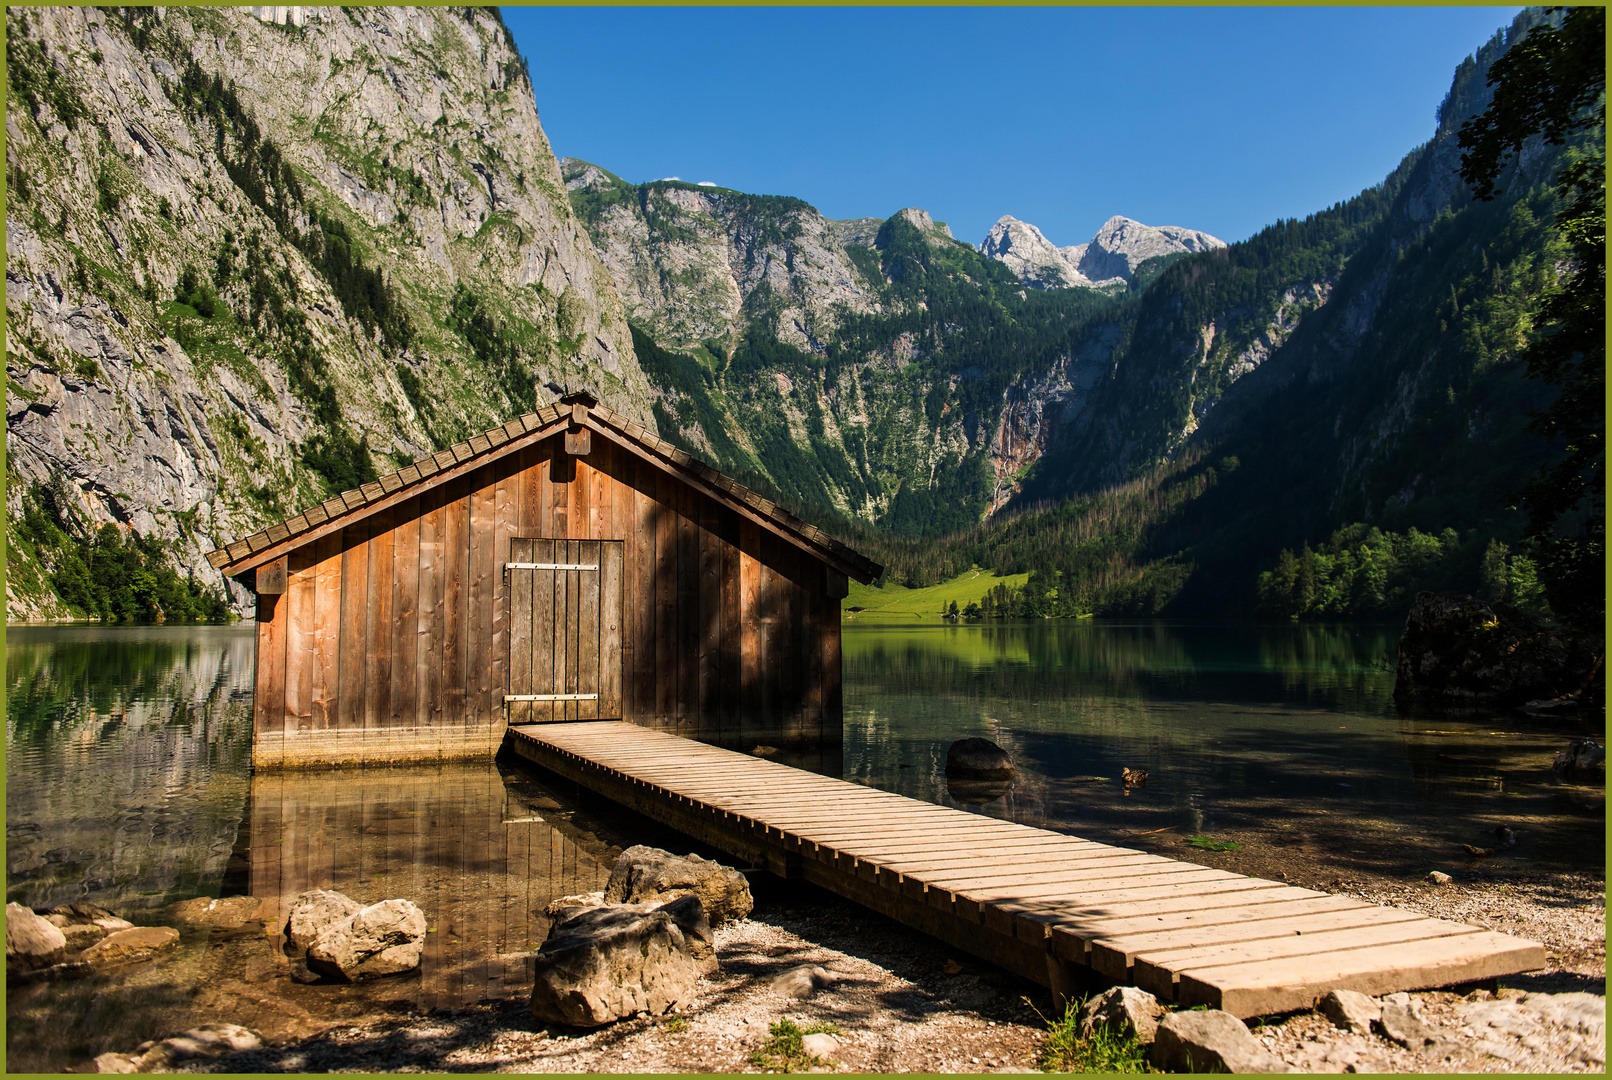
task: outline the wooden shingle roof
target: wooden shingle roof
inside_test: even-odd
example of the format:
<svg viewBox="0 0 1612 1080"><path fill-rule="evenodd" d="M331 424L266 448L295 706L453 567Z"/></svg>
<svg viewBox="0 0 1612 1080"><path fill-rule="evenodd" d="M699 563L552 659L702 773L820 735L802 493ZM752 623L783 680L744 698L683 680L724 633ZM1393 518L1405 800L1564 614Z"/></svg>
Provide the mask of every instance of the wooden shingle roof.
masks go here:
<svg viewBox="0 0 1612 1080"><path fill-rule="evenodd" d="M417 461L399 471L333 497L316 506L207 554L208 563L228 575L238 575L394 502L419 493L559 431L579 415L587 426L763 525L824 563L865 584L882 574L883 567L817 527L796 516L619 413L597 403L590 395L569 396ZM585 410L578 415L572 411L577 403Z"/></svg>

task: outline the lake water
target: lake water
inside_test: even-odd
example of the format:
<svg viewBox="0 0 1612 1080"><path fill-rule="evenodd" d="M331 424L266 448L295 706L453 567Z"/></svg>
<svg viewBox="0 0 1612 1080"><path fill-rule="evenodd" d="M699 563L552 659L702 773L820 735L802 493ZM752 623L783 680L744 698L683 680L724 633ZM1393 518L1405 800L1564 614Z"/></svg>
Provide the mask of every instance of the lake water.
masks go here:
<svg viewBox="0 0 1612 1080"><path fill-rule="evenodd" d="M284 1037L381 1012L448 1006L525 993L550 898L601 888L615 854L634 841L687 846L605 803L500 764L253 775L249 766L252 628L241 627L10 628L7 635L7 899L37 908L87 899L140 922L174 901L198 895L252 895L264 900L263 924L244 933L187 931L176 955L121 977L13 988L8 998L8 1062L12 1071L54 1071L208 1020L233 1020ZM1548 763L1573 734L1604 735L1604 727L1499 715L1458 719L1400 717L1391 699L1395 628L1086 622L845 628L845 778L931 801L1175 855L1204 858L1186 842L1200 836L1239 845L1215 865L1294 880L1371 873L1544 873L1559 867L1604 866L1604 793L1555 781ZM298 984L272 930L298 891L335 887L366 903L400 895L421 903L433 928L420 974L356 988ZM1006 789L952 790L943 773L947 745L973 734L994 740L1014 755L1020 774ZM1488 860L1468 860L1459 845L1493 846L1496 826L1512 828L1516 843ZM1145 786L1124 786L1123 768L1148 772Z"/></svg>

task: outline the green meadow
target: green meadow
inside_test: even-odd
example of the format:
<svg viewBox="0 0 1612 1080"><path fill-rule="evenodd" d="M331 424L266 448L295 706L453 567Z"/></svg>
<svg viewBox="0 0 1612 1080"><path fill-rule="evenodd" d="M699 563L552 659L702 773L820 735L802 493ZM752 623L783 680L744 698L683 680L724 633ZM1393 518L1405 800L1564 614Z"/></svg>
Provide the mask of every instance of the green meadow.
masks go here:
<svg viewBox="0 0 1612 1080"><path fill-rule="evenodd" d="M912 589L888 583L882 588L851 582L848 595L842 603L845 620L880 621L887 618L940 621L943 612L954 600L961 611L971 602L980 600L988 590L1001 583L1015 588L1023 586L1028 577L1027 573L997 577L987 570L976 567L961 575L929 587Z"/></svg>

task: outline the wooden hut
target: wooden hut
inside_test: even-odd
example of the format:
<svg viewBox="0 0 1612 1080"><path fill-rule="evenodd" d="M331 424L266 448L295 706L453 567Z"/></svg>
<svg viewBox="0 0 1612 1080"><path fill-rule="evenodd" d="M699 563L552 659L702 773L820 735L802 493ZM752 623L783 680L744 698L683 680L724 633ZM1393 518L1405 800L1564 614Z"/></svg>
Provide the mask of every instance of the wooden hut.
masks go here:
<svg viewBox="0 0 1612 1080"><path fill-rule="evenodd" d="M868 583L881 567L584 394L574 394L209 554L211 565L249 586L258 596L253 764L263 767L484 757L497 752L506 724L594 718L626 720L744 750L761 743L837 750L841 742L840 605L849 578Z"/></svg>

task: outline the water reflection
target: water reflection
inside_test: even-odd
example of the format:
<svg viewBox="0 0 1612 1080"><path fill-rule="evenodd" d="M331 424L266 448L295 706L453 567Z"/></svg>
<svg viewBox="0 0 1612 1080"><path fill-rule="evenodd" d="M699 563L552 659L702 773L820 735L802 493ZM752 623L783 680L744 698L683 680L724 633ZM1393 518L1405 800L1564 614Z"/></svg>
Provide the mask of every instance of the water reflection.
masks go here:
<svg viewBox="0 0 1612 1080"><path fill-rule="evenodd" d="M86 898L121 911L149 910L215 888L230 855L246 796L253 661L251 629L242 627L10 628L7 633L7 899L37 908Z"/></svg>
<svg viewBox="0 0 1612 1080"><path fill-rule="evenodd" d="M848 626L844 633L847 778L923 799L1102 840L1177 852L1188 837L1209 833L1235 834L1248 851L1238 869L1268 874L1301 857L1337 870L1400 873L1419 864L1444 865L1463 842L1485 847L1498 825L1515 829L1517 842L1493 868L1601 865L1605 802L1598 793L1558 782L1548 769L1552 757L1583 725L1502 715L1452 720L1401 716L1393 706L1391 664L1398 633L1393 627L1242 626L1086 623L913 627ZM947 745L966 736L985 736L1006 748L1021 768L1010 790L998 797L949 789L943 772ZM1148 785L1127 789L1120 777L1126 767L1150 773Z"/></svg>

